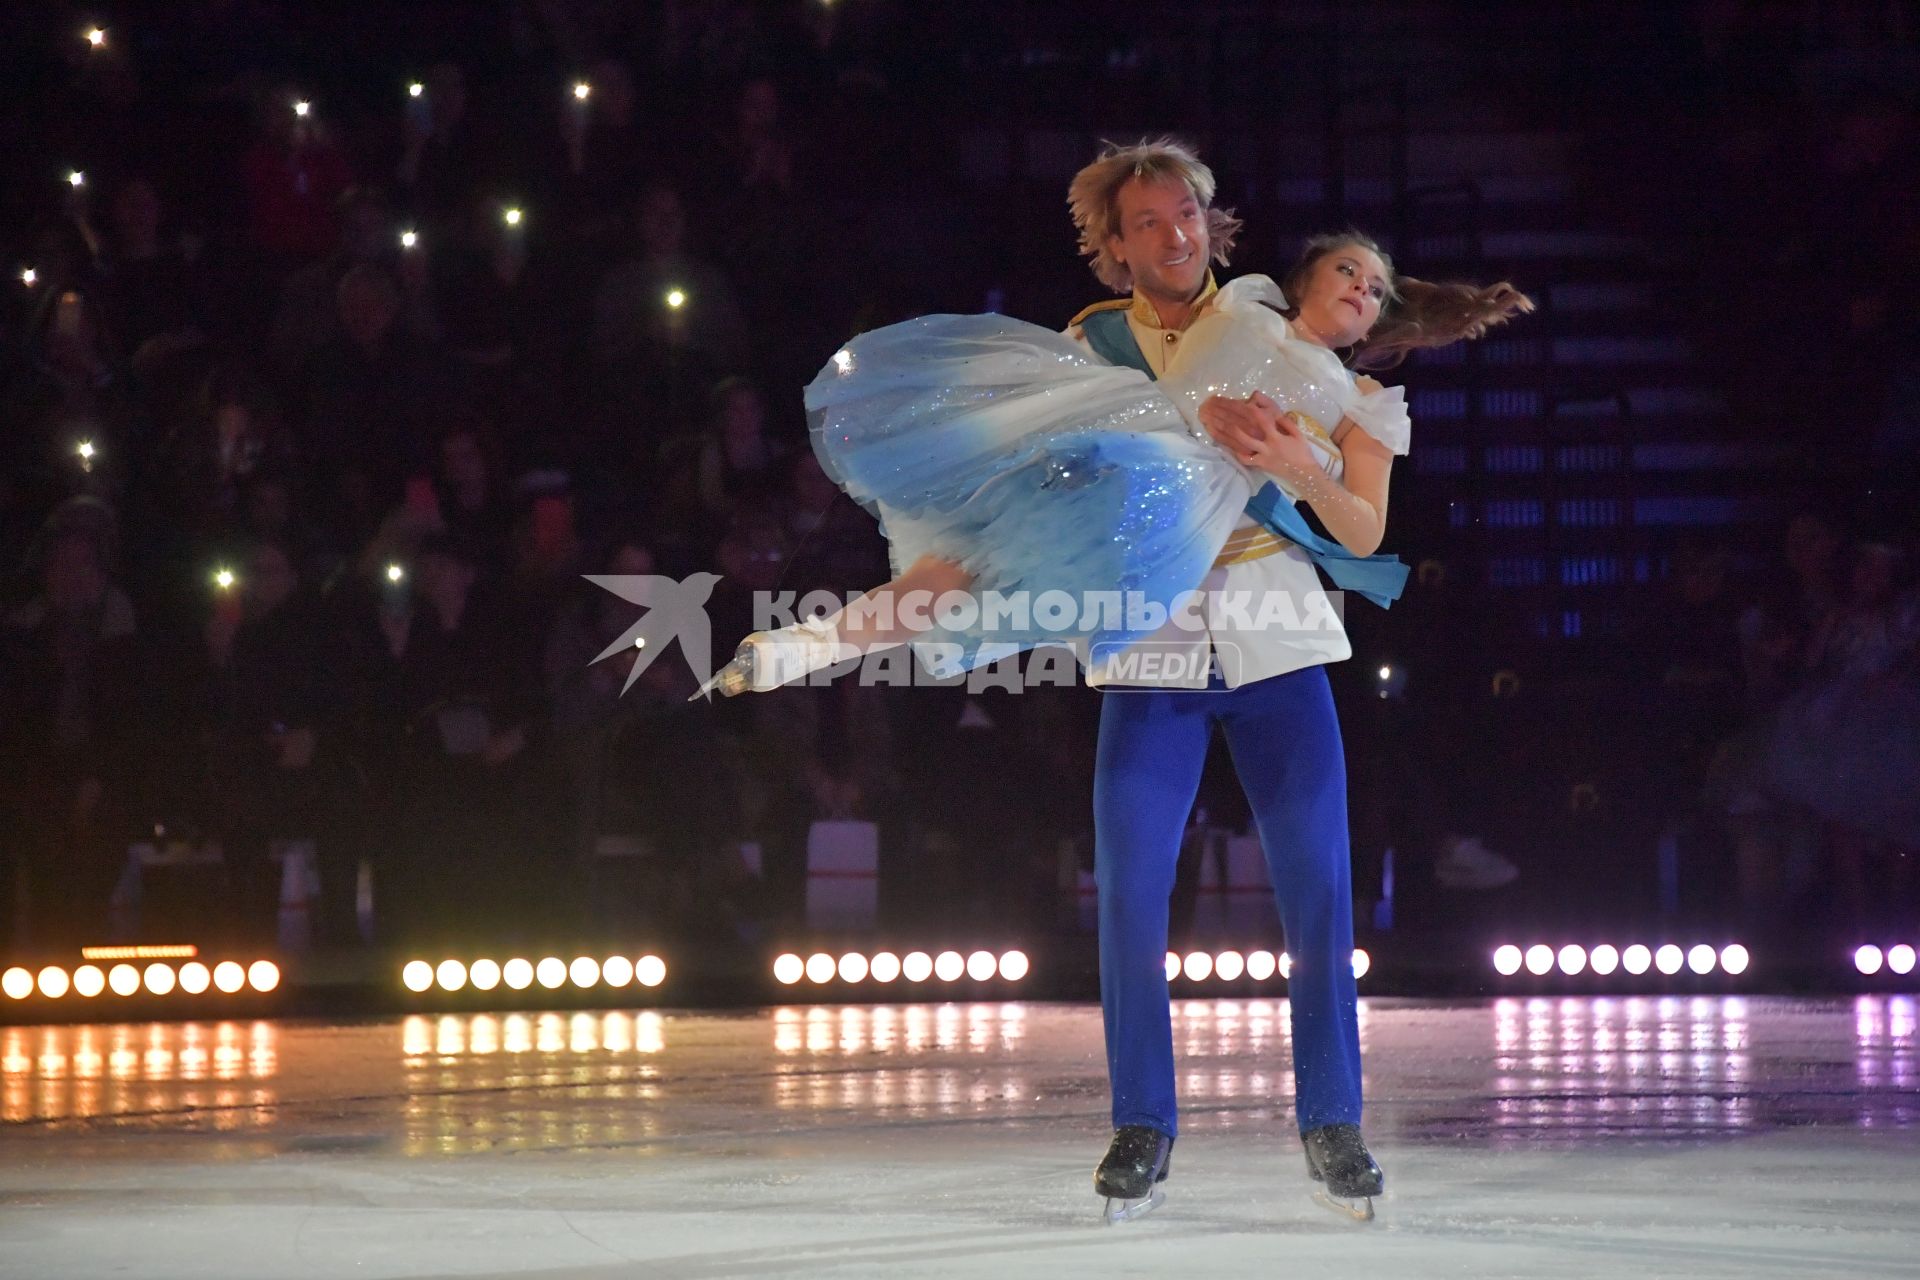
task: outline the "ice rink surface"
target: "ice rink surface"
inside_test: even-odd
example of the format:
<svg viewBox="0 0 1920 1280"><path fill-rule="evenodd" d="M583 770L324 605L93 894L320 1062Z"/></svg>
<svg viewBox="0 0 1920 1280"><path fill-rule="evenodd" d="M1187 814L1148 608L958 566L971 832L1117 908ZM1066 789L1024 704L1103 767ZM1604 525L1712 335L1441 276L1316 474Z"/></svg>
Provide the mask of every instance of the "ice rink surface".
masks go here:
<svg viewBox="0 0 1920 1280"><path fill-rule="evenodd" d="M1364 1002L1369 1139L1389 1179L1375 1224L1355 1226L1312 1204L1293 1124L1285 1000L1176 1000L1184 1123L1166 1206L1144 1222L1104 1228L1089 1177L1108 1136L1099 1009L1023 1004L780 1007L741 1013L438 1014L372 1023L220 1022L0 1028L0 1277L539 1277L549 1280L719 1276L1140 1277L1724 1277L1920 1275L1920 1139L1914 998L1894 996L1824 1001L1712 997Z"/></svg>

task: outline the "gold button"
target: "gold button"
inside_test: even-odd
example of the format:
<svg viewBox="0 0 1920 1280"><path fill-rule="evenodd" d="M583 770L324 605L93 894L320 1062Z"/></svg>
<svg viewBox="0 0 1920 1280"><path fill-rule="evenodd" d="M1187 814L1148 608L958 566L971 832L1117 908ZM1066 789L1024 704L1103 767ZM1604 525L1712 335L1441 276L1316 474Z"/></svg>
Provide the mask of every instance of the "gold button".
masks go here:
<svg viewBox="0 0 1920 1280"><path fill-rule="evenodd" d="M1169 331L1165 336L1165 340L1169 345L1178 341L1178 334Z"/></svg>

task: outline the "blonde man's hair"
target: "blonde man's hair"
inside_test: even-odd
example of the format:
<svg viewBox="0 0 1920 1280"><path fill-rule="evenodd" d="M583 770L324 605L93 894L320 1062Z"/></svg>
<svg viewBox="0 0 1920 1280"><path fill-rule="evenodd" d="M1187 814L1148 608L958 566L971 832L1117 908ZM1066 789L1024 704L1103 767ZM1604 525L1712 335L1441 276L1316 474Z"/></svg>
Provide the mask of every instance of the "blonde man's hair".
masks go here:
<svg viewBox="0 0 1920 1280"><path fill-rule="evenodd" d="M1119 294L1133 290L1133 272L1111 254L1108 239L1118 233L1118 192L1134 177L1151 182L1178 182L1185 185L1206 214L1212 261L1224 267L1243 223L1228 210L1211 207L1217 188L1212 172L1189 146L1165 136L1124 146L1103 140L1100 156L1077 173L1069 186L1068 202L1075 227L1079 233L1079 247L1098 279Z"/></svg>

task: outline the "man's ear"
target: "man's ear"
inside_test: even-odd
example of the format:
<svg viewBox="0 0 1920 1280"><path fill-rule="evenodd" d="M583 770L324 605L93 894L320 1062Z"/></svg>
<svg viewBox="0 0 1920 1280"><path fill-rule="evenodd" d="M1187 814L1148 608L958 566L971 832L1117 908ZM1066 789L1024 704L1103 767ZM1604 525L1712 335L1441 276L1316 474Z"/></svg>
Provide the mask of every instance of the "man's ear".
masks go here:
<svg viewBox="0 0 1920 1280"><path fill-rule="evenodd" d="M1124 243L1120 235L1112 232L1107 238L1106 247L1109 254L1118 262L1125 266L1126 260L1124 249Z"/></svg>

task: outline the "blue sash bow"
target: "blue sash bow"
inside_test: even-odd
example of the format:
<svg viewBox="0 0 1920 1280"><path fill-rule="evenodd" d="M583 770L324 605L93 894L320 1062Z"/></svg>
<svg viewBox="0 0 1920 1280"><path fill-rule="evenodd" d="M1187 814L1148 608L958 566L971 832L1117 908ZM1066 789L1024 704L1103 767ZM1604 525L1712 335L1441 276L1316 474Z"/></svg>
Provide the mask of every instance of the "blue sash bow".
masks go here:
<svg viewBox="0 0 1920 1280"><path fill-rule="evenodd" d="M1396 556L1381 553L1361 558L1342 545L1316 534L1296 507L1274 483L1268 482L1247 502L1245 513L1270 531L1299 545L1339 589L1358 593L1381 608L1388 608L1403 592L1410 569ZM1156 378L1129 329L1126 309L1115 308L1091 313L1082 320L1081 329L1094 353L1112 364L1134 368Z"/></svg>

